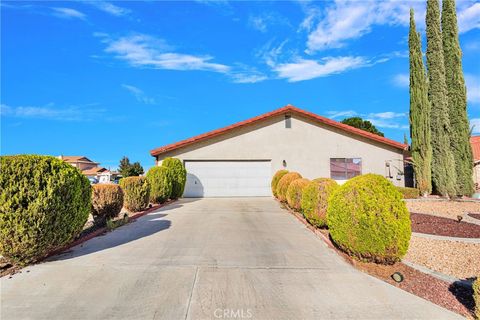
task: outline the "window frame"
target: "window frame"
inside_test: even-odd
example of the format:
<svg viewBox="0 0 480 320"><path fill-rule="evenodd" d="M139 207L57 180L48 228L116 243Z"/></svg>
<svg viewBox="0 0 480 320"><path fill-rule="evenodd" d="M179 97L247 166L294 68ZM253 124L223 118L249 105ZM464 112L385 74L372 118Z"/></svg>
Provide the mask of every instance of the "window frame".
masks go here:
<svg viewBox="0 0 480 320"><path fill-rule="evenodd" d="M352 157L350 158L329 158L330 172L330 177L335 180L348 180L352 178L362 174L363 168L363 159L360 157ZM332 160L343 160L343 162L337 162L337 164L341 164L345 166L345 171L343 176L337 175L332 174ZM348 168L347 164L350 163L346 161L351 160L351 163L356 163L355 162L356 160L359 161L360 169L359 171L352 171L354 170L349 171ZM351 175L354 174L356 175Z"/></svg>

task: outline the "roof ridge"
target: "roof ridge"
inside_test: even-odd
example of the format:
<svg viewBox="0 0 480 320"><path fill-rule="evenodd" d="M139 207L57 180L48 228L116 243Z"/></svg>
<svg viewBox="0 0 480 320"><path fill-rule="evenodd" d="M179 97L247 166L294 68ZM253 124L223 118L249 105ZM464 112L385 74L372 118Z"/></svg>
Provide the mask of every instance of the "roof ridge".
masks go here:
<svg viewBox="0 0 480 320"><path fill-rule="evenodd" d="M182 147L220 135L234 129L239 128L261 121L270 117L279 115L289 111L294 112L330 126L335 127L348 132L356 134L360 136L401 149L405 149L407 145L354 127L336 121L293 106L295 105L288 104L288 105L246 120L224 127L189 138L151 150L150 153L153 156Z"/></svg>

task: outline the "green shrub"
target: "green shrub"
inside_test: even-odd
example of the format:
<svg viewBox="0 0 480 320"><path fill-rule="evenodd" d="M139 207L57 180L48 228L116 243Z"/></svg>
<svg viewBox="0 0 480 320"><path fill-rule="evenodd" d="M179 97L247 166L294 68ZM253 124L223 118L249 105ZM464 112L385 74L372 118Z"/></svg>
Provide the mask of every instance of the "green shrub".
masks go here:
<svg viewBox="0 0 480 320"><path fill-rule="evenodd" d="M187 172L181 160L176 158L165 158L162 162L162 166L170 169L172 173L173 180L172 181L172 191L171 198L176 199L180 198L183 194L186 182L186 176Z"/></svg>
<svg viewBox="0 0 480 320"><path fill-rule="evenodd" d="M145 177L135 176L131 176L133 177L122 178L119 183L124 193L124 207L128 210L135 212L144 210L148 206L149 202L149 195L150 189L149 184Z"/></svg>
<svg viewBox="0 0 480 320"><path fill-rule="evenodd" d="M274 197L277 197L276 189L279 181L284 175L288 173L288 170L280 170L276 172L272 179L271 183L271 187L272 193Z"/></svg>
<svg viewBox="0 0 480 320"><path fill-rule="evenodd" d="M301 202L301 209L306 219L313 225L317 227L325 227L327 224L327 216L328 200L330 196L339 186L335 180L328 178L319 178L310 182L303 191Z"/></svg>
<svg viewBox="0 0 480 320"><path fill-rule="evenodd" d="M123 192L120 186L113 184L97 184L93 185L92 192L92 214L96 222L103 224L105 223L107 219L116 217L120 212L123 206L124 197Z"/></svg>
<svg viewBox="0 0 480 320"><path fill-rule="evenodd" d="M398 191L402 193L404 199L415 199L420 197L420 193L419 189L406 187L396 187Z"/></svg>
<svg viewBox="0 0 480 320"><path fill-rule="evenodd" d="M478 276L477 276L476 280L473 284L473 296L475 304L475 314L476 318L480 320L480 275Z"/></svg>
<svg viewBox="0 0 480 320"><path fill-rule="evenodd" d="M15 264L24 265L44 257L47 253L68 243L80 233L88 218L91 208L91 189L89 181L79 170L67 163L54 157L33 155L0 156L0 254Z"/></svg>
<svg viewBox="0 0 480 320"><path fill-rule="evenodd" d="M172 172L169 168L165 167L156 166L149 169L146 176L150 187L150 201L154 203L163 203L169 199L172 195L172 181L174 177Z"/></svg>
<svg viewBox="0 0 480 320"><path fill-rule="evenodd" d="M398 261L406 254L411 234L411 224L409 214L401 194L389 180L377 174L367 174L351 179L337 189L330 197L327 212L327 221L333 241L342 249L348 253L365 260L383 263L392 263Z"/></svg>
<svg viewBox="0 0 480 320"><path fill-rule="evenodd" d="M308 179L302 178L301 179L297 179L290 183L287 190L286 196L287 202L290 208L296 211L300 211L301 207L301 205L302 193L306 185L310 182Z"/></svg>
<svg viewBox="0 0 480 320"><path fill-rule="evenodd" d="M294 180L302 178L302 176L298 173L294 172L290 172L290 173L285 174L278 182L276 191L278 200L285 202L286 200L286 193L291 182L295 181Z"/></svg>

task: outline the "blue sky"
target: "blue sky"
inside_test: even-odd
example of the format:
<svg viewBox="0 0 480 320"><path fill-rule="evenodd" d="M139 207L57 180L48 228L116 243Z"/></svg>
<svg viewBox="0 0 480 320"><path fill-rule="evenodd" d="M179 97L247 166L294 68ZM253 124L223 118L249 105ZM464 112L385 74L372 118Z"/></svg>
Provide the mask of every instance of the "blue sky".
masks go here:
<svg viewBox="0 0 480 320"><path fill-rule="evenodd" d="M101 1L45 2L1 2L1 154L32 153L58 155L85 155L107 167L116 167L123 154L147 167L153 166L153 158L148 154L151 149L261 114L289 104L338 120L348 116L358 115L370 120L388 137L400 141L408 130L408 9L413 5L425 47L424 25L425 1L238 2L228 1L164 2L105 2ZM480 1L459 1L457 7L468 92L468 112L476 133L480 131Z"/></svg>

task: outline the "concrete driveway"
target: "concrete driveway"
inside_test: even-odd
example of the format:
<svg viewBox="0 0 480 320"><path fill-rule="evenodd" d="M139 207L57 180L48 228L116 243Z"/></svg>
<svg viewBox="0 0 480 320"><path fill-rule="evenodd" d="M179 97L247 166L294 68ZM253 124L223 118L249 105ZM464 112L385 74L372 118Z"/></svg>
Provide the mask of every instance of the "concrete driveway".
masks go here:
<svg viewBox="0 0 480 320"><path fill-rule="evenodd" d="M268 198L225 199L183 200L141 218L137 221L90 241L46 262L27 268L20 274L1 279L1 319L258 319L437 319L456 319L460 316L353 269L291 215L282 210L276 202Z"/></svg>

